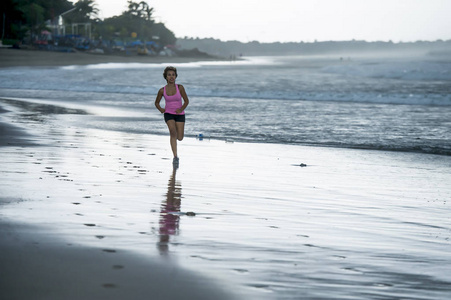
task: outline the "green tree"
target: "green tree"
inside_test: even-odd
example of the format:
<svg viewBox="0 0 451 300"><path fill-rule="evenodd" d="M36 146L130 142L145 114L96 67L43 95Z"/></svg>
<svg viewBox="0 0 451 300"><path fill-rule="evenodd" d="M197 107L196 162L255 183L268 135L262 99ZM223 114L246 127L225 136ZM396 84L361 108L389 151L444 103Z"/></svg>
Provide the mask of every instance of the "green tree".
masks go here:
<svg viewBox="0 0 451 300"><path fill-rule="evenodd" d="M2 19L1 25L2 31L2 38L20 39L24 38L26 33L33 34L37 33L41 29L45 28L44 22L48 20L52 21L61 13L68 10L73 7L72 3L66 0L2 0L2 5L0 7Z"/></svg>
<svg viewBox="0 0 451 300"><path fill-rule="evenodd" d="M131 33L134 32L138 33L138 39L145 41L155 41L162 45L174 44L176 40L174 33L167 28L163 23L145 22L125 11L122 15L106 19L96 24L96 30L97 34L102 36L105 39L120 38L123 40L127 40L131 39Z"/></svg>
<svg viewBox="0 0 451 300"><path fill-rule="evenodd" d="M53 21L62 13L69 10L69 9L73 8L73 4L70 2L66 0L35 0L30 2L38 4L44 8L44 19Z"/></svg>
<svg viewBox="0 0 451 300"><path fill-rule="evenodd" d="M149 31L153 24L152 15L153 9L146 2L142 1L138 3L130 0L128 2L128 10L124 13L128 18L130 23L128 27L134 32L138 34L138 39L149 39Z"/></svg>
<svg viewBox="0 0 451 300"><path fill-rule="evenodd" d="M45 28L45 21L50 20L54 25L60 15L74 8L74 10L64 15L65 24L91 22L93 25L93 31L97 36L101 36L106 39L110 39L114 37L120 37L123 39L130 39L133 32L138 33L138 39L145 41L157 40L160 45L174 44L176 40L175 35L162 23L154 23L153 16L154 9L148 5L145 1L137 2L128 0L128 10L123 12L120 16L116 16L102 20L97 18L98 10L94 0L79 0L74 4L66 0L2 0L2 4L0 13L2 30L2 38L20 39L24 38L25 33L35 35L41 30Z"/></svg>
<svg viewBox="0 0 451 300"><path fill-rule="evenodd" d="M152 17L153 9L146 2L142 1L138 3L130 0L128 0L128 10L126 13L136 17L141 18L147 21L152 21Z"/></svg>
<svg viewBox="0 0 451 300"><path fill-rule="evenodd" d="M170 30L162 23L155 23L153 27L151 28L150 29L150 36L153 37L158 37L158 43L163 46L173 44L175 44L177 39L176 38L174 33Z"/></svg>
<svg viewBox="0 0 451 300"><path fill-rule="evenodd" d="M152 18L153 10L145 1L135 2L128 0L128 10L123 12L122 15L109 18L99 22L96 26L97 33L103 37L109 39L113 37L120 37L123 39L130 39L133 32L137 34L137 38L143 41L152 41L156 31L155 28L155 24Z"/></svg>
<svg viewBox="0 0 451 300"><path fill-rule="evenodd" d="M74 6L75 10L71 12L66 15L65 20L68 23L84 23L89 22L96 19L99 11L94 0L80 0L74 4Z"/></svg>
<svg viewBox="0 0 451 300"><path fill-rule="evenodd" d="M13 0L3 0L0 9L0 13L1 21L0 25L1 31L1 40L8 39L21 39L24 35L24 31L21 26L26 22L22 11L18 9L17 1Z"/></svg>
<svg viewBox="0 0 451 300"><path fill-rule="evenodd" d="M29 3L31 4L24 5L18 8L23 13L27 25L27 29L31 32L30 33L32 40L34 36L38 35L41 30L45 29L44 20L44 9L41 5L34 3Z"/></svg>

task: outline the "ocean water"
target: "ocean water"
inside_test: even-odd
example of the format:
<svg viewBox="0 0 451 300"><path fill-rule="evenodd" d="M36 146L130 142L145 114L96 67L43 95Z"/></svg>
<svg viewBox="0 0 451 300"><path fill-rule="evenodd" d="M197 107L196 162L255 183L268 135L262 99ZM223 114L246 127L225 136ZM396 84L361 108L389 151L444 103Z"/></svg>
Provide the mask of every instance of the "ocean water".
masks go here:
<svg viewBox="0 0 451 300"><path fill-rule="evenodd" d="M385 58L294 57L249 57L233 62L202 62L177 64L179 76L177 82L184 85L190 99L190 105L187 110L186 135L192 137L202 134L206 138L253 142L276 143L415 152L451 155L451 61L433 59L429 57ZM82 124L95 128L139 133L168 134L161 116L153 104L158 89L165 84L162 74L164 67L170 64L100 64L96 65L50 68L13 68L0 70L0 97L29 99L64 102L84 108L95 114L81 120Z"/></svg>

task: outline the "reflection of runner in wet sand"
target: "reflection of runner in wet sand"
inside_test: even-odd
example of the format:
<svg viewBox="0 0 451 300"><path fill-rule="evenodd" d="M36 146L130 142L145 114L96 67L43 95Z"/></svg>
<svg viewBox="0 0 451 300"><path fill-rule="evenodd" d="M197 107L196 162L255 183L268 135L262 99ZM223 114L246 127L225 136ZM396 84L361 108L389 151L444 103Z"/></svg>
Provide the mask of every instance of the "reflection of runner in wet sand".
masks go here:
<svg viewBox="0 0 451 300"><path fill-rule="evenodd" d="M168 244L170 237L170 235L174 235L178 234L180 216L179 216L181 201L181 186L179 182L176 182L176 168L173 168L173 172L169 180L168 187L167 195L166 199L162 202L160 214L160 218L159 222L160 226L159 233L160 237L159 241L158 246L161 252L164 253L168 251Z"/></svg>

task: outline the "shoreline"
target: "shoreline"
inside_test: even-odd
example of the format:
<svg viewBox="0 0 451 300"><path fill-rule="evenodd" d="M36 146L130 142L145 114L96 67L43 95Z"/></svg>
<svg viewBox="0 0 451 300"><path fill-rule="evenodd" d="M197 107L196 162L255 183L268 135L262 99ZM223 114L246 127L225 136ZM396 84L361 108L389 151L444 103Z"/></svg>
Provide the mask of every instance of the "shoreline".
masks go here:
<svg viewBox="0 0 451 300"><path fill-rule="evenodd" d="M0 49L0 68L25 67L56 67L72 65L83 65L109 63L146 63L150 64L163 63L183 63L205 61L220 61L225 59L217 58L187 57L150 56L141 56L137 55L131 56L107 55L101 54L95 54L80 52L70 52L72 53L47 51L1 48Z"/></svg>
<svg viewBox="0 0 451 300"><path fill-rule="evenodd" d="M427 152L408 148L379 148L367 146L351 145L335 145L306 143L284 143L264 141L256 141L237 138L232 139L204 136L203 139L210 140L226 141L255 144L275 144L308 147L312 147L345 149L349 149L367 151L384 151L396 153L406 153L432 155L450 157L451 155L446 151L431 151ZM1 102L2 102L29 110L38 110L43 113L47 114L51 113L78 114L92 114L88 112L89 106L86 108L81 108L77 105L65 103L59 103L56 101L47 101L40 99L21 99L5 96L0 96L0 117L2 112ZM4 130L6 133L11 132L19 132L20 128L6 124L2 125L0 121L0 130ZM5 144L5 139L0 136L0 145ZM185 134L186 137L197 138L197 135L189 135ZM160 136L166 136L166 131L164 134L150 133Z"/></svg>

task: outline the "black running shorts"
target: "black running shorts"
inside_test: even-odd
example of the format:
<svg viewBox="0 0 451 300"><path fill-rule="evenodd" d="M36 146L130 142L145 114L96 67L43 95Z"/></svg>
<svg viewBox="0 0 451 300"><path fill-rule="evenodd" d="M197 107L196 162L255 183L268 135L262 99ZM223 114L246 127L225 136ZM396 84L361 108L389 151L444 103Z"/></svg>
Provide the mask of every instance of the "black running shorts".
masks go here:
<svg viewBox="0 0 451 300"><path fill-rule="evenodd" d="M177 115L166 113L164 113L164 118L166 123L167 122L170 120L174 120L176 122L185 122L185 115Z"/></svg>

